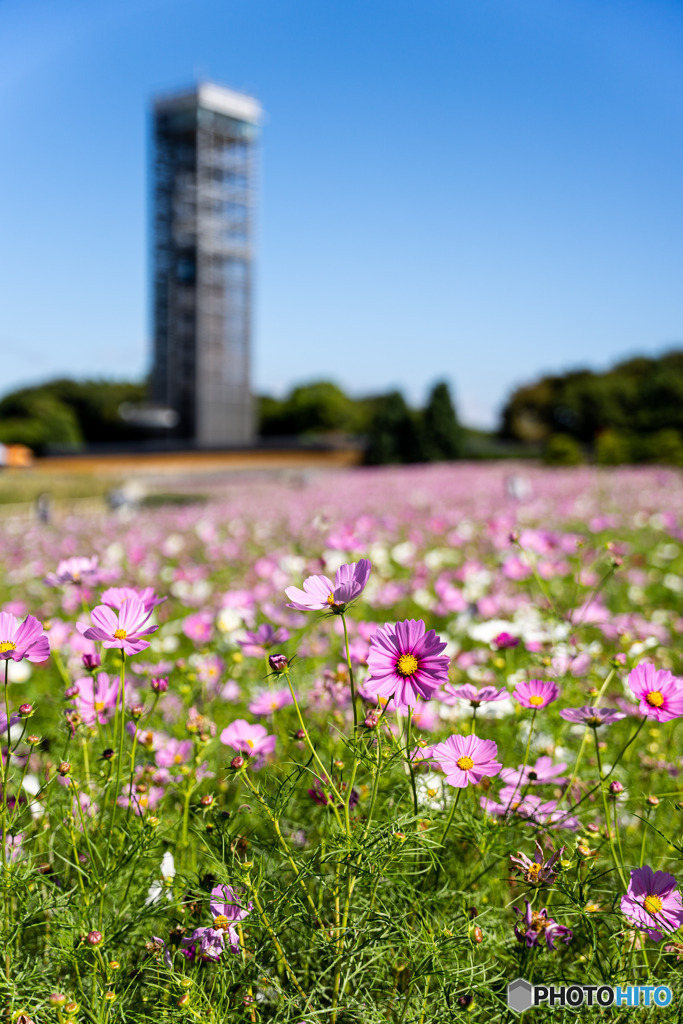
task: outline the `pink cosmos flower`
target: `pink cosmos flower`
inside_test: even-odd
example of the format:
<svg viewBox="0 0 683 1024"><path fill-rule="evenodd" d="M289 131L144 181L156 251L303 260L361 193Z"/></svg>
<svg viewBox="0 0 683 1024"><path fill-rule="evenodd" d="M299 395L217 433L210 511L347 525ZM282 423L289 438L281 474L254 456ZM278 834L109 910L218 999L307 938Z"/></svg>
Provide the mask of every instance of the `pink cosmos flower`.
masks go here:
<svg viewBox="0 0 683 1024"><path fill-rule="evenodd" d="M519 645L519 639L507 632L501 632L492 641L493 645L498 649L504 649L513 648Z"/></svg>
<svg viewBox="0 0 683 1024"><path fill-rule="evenodd" d="M512 694L522 706L535 710L540 710L556 700L559 695L559 687L553 682L538 680L518 683Z"/></svg>
<svg viewBox="0 0 683 1024"><path fill-rule="evenodd" d="M210 909L214 918L213 927L218 928L224 926L223 918L233 922L244 920L250 913L253 907L252 901L245 902L244 896L231 886L223 884L212 888L211 895Z"/></svg>
<svg viewBox="0 0 683 1024"><path fill-rule="evenodd" d="M95 679L91 677L84 677L75 681L78 692L75 698L77 709L83 720L88 725L94 725L96 721L103 725L110 719L117 706L119 689L119 679L110 677L106 672L100 672Z"/></svg>
<svg viewBox="0 0 683 1024"><path fill-rule="evenodd" d="M683 682L666 670L656 670L652 663L642 663L630 672L627 681L629 686L639 701L639 710L642 715L656 718L660 723L683 715Z"/></svg>
<svg viewBox="0 0 683 1024"><path fill-rule="evenodd" d="M560 775L567 769L567 762L554 764L551 757L544 755L537 759L535 765L518 766L518 769L504 768L501 773L501 779L507 784L523 788L528 784L540 785L551 782L561 785L566 779Z"/></svg>
<svg viewBox="0 0 683 1024"><path fill-rule="evenodd" d="M95 625L83 630L83 636L88 639L102 642L105 648L120 648L127 655L134 655L150 646L149 642L141 638L156 631L159 626L151 626L143 628L152 611L146 611L140 599L136 597L124 601L118 614L106 605L97 606L90 614Z"/></svg>
<svg viewBox="0 0 683 1024"><path fill-rule="evenodd" d="M605 724L611 724L626 717L624 713L612 708L598 708L588 705L577 708L564 709L559 712L560 716L566 720L575 723L586 724L593 728L597 728Z"/></svg>
<svg viewBox="0 0 683 1024"><path fill-rule="evenodd" d="M392 699L397 707L415 706L419 697L429 700L437 688L448 680L449 659L441 654L447 646L436 634L434 630L425 631L425 622L411 619L394 625L387 624L375 632L371 638L368 659L369 674L364 684L365 690L380 698Z"/></svg>
<svg viewBox="0 0 683 1024"><path fill-rule="evenodd" d="M303 584L303 590L295 587L286 588L285 593L291 602L287 606L302 611L315 610L324 610L338 613L343 611L349 603L360 595L366 586L371 570L371 562L364 558L357 563L344 564L338 569L333 583L326 577L321 575L308 577Z"/></svg>
<svg viewBox="0 0 683 1024"><path fill-rule="evenodd" d="M195 958L205 961L218 961L224 948L224 933L222 929L215 929L211 926L196 928L191 936L182 938L180 952L192 962ZM237 935L237 942L239 950L239 941Z"/></svg>
<svg viewBox="0 0 683 1024"><path fill-rule="evenodd" d="M239 719L234 721L220 733L220 740L225 746L230 746L239 753L245 753L251 757L258 758L257 763L262 763L263 759L274 752L276 743L276 735L268 735L266 728L259 724L251 724L244 720Z"/></svg>
<svg viewBox="0 0 683 1024"><path fill-rule="evenodd" d="M164 795L164 790L161 786L142 784L133 786L132 794L130 794L128 785L125 786L123 792L117 799L118 806L125 808L131 807L136 816L144 816L144 814L156 807Z"/></svg>
<svg viewBox="0 0 683 1024"><path fill-rule="evenodd" d="M547 909L543 908L539 911L533 910L530 901L525 898L526 908L525 912L515 906L514 911L521 916L521 920L516 923L514 929L517 939L529 948L537 946L544 940L547 948L553 950L557 941L563 941L566 945L570 942L573 936L571 929L558 923L548 915Z"/></svg>
<svg viewBox="0 0 683 1024"><path fill-rule="evenodd" d="M445 693L449 697L443 697L444 703L453 703L453 700L457 699L469 702L472 707L478 707L483 703L504 700L509 696L508 690L504 688L498 688L494 686L484 686L480 690L471 684L465 684L459 687L455 687L449 683L444 686Z"/></svg>
<svg viewBox="0 0 683 1024"><path fill-rule="evenodd" d="M92 586L96 585L100 579L99 560L97 556L90 557L76 556L60 561L55 572L47 574L44 581L49 586L60 586L66 583L71 583L79 585Z"/></svg>
<svg viewBox="0 0 683 1024"><path fill-rule="evenodd" d="M269 649L285 642L290 636L289 631L282 627L276 628L267 623L263 623L254 631L246 631L244 640L238 641L245 655L252 657L263 657Z"/></svg>
<svg viewBox="0 0 683 1024"><path fill-rule="evenodd" d="M207 611L201 611L187 616L183 621L183 631L187 637L197 643L205 644L210 641L213 631L213 615Z"/></svg>
<svg viewBox="0 0 683 1024"><path fill-rule="evenodd" d="M287 688L272 692L268 691L260 694L252 700L248 707L249 711L255 715L272 715L274 711L279 710L293 703L293 699L290 690Z"/></svg>
<svg viewBox="0 0 683 1024"><path fill-rule="evenodd" d="M151 586L140 590L130 587L110 587L101 594L101 602L119 611L124 601L132 597L138 598L142 603L145 611L150 612L157 606L165 601L167 597L159 597Z"/></svg>
<svg viewBox="0 0 683 1024"><path fill-rule="evenodd" d="M48 659L50 653L48 638L43 632L43 627L31 614L20 624L18 619L11 613L2 610L0 614L0 660L7 660L20 661L26 659L32 662L42 662Z"/></svg>
<svg viewBox="0 0 683 1024"><path fill-rule="evenodd" d="M168 768L175 767L185 763L189 760L193 750L193 742L190 740L181 740L169 738L155 754L155 758L156 764L160 767Z"/></svg>
<svg viewBox="0 0 683 1024"><path fill-rule="evenodd" d="M431 758L436 761L446 776L446 782L458 788L463 788L470 784L476 784L485 776L493 777L501 770L502 764L496 761L497 745L492 740L481 740L474 733L467 736L452 735L445 741L434 745L431 750Z"/></svg>
<svg viewBox="0 0 683 1024"><path fill-rule="evenodd" d="M648 937L660 942L663 932L669 933L675 931L683 925L683 911L680 891L676 890L677 883L675 877L663 871L655 871L648 865L632 870L627 892L621 899L621 911L633 925L648 933Z"/></svg>

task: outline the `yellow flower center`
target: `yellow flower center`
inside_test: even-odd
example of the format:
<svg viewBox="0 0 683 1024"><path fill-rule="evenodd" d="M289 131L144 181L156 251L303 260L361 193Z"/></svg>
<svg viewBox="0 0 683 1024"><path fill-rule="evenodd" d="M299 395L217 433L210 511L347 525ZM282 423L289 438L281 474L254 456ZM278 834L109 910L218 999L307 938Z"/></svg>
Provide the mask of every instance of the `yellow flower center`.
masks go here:
<svg viewBox="0 0 683 1024"><path fill-rule="evenodd" d="M529 703L533 706L539 706L543 704L544 700L543 696L539 695L533 695L529 697Z"/></svg>
<svg viewBox="0 0 683 1024"><path fill-rule="evenodd" d="M427 791L427 795L431 798L435 797L437 794L437 789L433 788L428 788Z"/></svg>
<svg viewBox="0 0 683 1024"><path fill-rule="evenodd" d="M329 605L333 605L335 603L334 594L331 592L327 598L327 602Z"/></svg>
<svg viewBox="0 0 683 1024"><path fill-rule="evenodd" d="M664 698L660 691L652 691L646 695L646 702L651 706L657 708L661 707L664 703Z"/></svg>
<svg viewBox="0 0 683 1024"><path fill-rule="evenodd" d="M127 636L127 631L123 629L117 629L113 634L116 639L121 640L125 639Z"/></svg>
<svg viewBox="0 0 683 1024"><path fill-rule="evenodd" d="M174 763L177 764L181 764L182 762L182 757L179 753L174 756Z"/></svg>
<svg viewBox="0 0 683 1024"><path fill-rule="evenodd" d="M8 651L16 649L16 643L9 641L5 641L0 643L0 653L5 653Z"/></svg>
<svg viewBox="0 0 683 1024"><path fill-rule="evenodd" d="M464 771L471 770L474 766L474 762L472 758L466 755L460 757L456 762L457 767Z"/></svg>
<svg viewBox="0 0 683 1024"><path fill-rule="evenodd" d="M662 910L663 906L662 900L657 895L648 895L644 901L644 909L649 913L654 915L658 913Z"/></svg>
<svg viewBox="0 0 683 1024"><path fill-rule="evenodd" d="M229 918L225 915L219 915L214 918L213 926L215 930L228 930L229 924Z"/></svg>
<svg viewBox="0 0 683 1024"><path fill-rule="evenodd" d="M397 671L402 675L407 677L415 674L418 669L418 662L414 655L410 654L402 654L399 658L396 665Z"/></svg>
<svg viewBox="0 0 683 1024"><path fill-rule="evenodd" d="M527 876L528 880L533 881L537 881L541 866L539 863L532 863L527 870Z"/></svg>
<svg viewBox="0 0 683 1024"><path fill-rule="evenodd" d="M246 742L250 749L253 749L254 745L254 741L250 739L247 739Z"/></svg>
<svg viewBox="0 0 683 1024"><path fill-rule="evenodd" d="M99 702L95 702L94 706L95 710L99 712L104 710L105 705L103 701L97 701Z"/></svg>

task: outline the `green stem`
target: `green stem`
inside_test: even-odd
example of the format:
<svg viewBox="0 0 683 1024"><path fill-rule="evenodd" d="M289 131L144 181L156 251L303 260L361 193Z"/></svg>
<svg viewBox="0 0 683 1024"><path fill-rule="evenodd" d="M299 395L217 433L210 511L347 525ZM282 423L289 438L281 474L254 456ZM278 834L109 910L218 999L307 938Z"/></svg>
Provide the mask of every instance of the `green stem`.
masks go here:
<svg viewBox="0 0 683 1024"><path fill-rule="evenodd" d="M354 737L358 727L358 723L356 703L355 684L349 646L348 634L345 616L342 611L341 616L344 631L346 658L349 675L354 723Z"/></svg>
<svg viewBox="0 0 683 1024"><path fill-rule="evenodd" d="M531 739L537 713L536 709L533 710L528 734L526 747L523 764L520 773L520 777L516 783L505 812L507 814L513 802L518 790L524 776L524 772L527 766L530 750Z"/></svg>
<svg viewBox="0 0 683 1024"><path fill-rule="evenodd" d="M439 846L443 846L445 840L451 826L463 787L459 787L457 791L445 826L439 842Z"/></svg>
<svg viewBox="0 0 683 1024"><path fill-rule="evenodd" d="M120 689L120 716L118 712L115 718L116 730L118 737L118 750L114 791L112 803L107 850L105 860L108 862L111 845L121 778L121 766L123 755L123 743L125 728L125 664L126 658L125 651L121 648Z"/></svg>
<svg viewBox="0 0 683 1024"><path fill-rule="evenodd" d="M628 887L622 866L617 855L613 837L607 797L602 776L602 772L600 752L597 730L597 728L593 729L595 737L595 742L598 772L600 780L600 786L609 843L613 861L619 875L621 881L625 889Z"/></svg>
<svg viewBox="0 0 683 1024"><path fill-rule="evenodd" d="M345 803L344 799L335 785L327 770L324 766L312 742L304 721L292 683L289 672L286 668L284 674L288 684L300 726L312 755L317 763L322 775L321 781L326 780L325 784L329 786L337 800L339 805L343 807ZM340 828L344 830L339 814L337 806L333 803L331 806Z"/></svg>

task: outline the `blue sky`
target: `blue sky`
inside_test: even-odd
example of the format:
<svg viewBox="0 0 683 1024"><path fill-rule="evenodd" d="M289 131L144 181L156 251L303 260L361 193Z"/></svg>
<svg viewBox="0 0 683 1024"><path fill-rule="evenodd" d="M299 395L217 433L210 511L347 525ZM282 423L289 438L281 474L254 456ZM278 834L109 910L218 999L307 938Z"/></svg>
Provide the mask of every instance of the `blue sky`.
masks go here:
<svg viewBox="0 0 683 1024"><path fill-rule="evenodd" d="M0 238L2 390L58 374L140 377L149 363L148 109L153 93L186 87L199 76L257 95L265 108L260 185L254 367L255 388L280 393L295 382L330 376L357 395L399 385L417 403L435 379L450 380L464 421L491 426L508 390L540 373L585 365L602 368L621 356L683 345L683 208L679 176L683 160L683 3L658 0L238 0L5 0L0 5Z"/></svg>

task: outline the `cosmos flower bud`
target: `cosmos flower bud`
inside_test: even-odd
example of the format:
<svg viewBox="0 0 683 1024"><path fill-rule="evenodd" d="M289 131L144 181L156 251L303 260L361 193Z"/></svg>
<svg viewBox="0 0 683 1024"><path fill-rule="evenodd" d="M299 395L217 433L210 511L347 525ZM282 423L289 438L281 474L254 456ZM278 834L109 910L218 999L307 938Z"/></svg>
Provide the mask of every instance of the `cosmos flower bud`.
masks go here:
<svg viewBox="0 0 683 1024"><path fill-rule="evenodd" d="M63 1006L66 1002L66 996L62 993L58 993L54 992L49 997L49 1003L54 1006Z"/></svg>
<svg viewBox="0 0 683 1024"><path fill-rule="evenodd" d="M71 766L69 762L63 761L59 765L57 770L60 776L64 777L68 775L71 771Z"/></svg>
<svg viewBox="0 0 683 1024"><path fill-rule="evenodd" d="M101 945L103 941L103 936L101 932L95 930L90 932L87 936L86 941L90 946L96 947Z"/></svg>
<svg viewBox="0 0 683 1024"><path fill-rule="evenodd" d="M115 751L110 748L106 748L101 755L104 760L110 760L115 756Z"/></svg>
<svg viewBox="0 0 683 1024"><path fill-rule="evenodd" d="M246 764L246 760L242 755L237 755L231 760L230 767L236 770L241 769Z"/></svg>
<svg viewBox="0 0 683 1024"><path fill-rule="evenodd" d="M66 1003L64 1007L65 1011L69 1014L77 1013L79 1006L75 1001L71 1001Z"/></svg>
<svg viewBox="0 0 683 1024"><path fill-rule="evenodd" d="M269 656L268 661L271 668L275 673L283 673L288 667L288 660L286 656L282 654L277 654Z"/></svg>
<svg viewBox="0 0 683 1024"><path fill-rule="evenodd" d="M65 698L70 699L79 695L79 690L77 686L73 685L65 689Z"/></svg>
<svg viewBox="0 0 683 1024"><path fill-rule="evenodd" d="M101 664L101 658L100 654L95 652L96 653L84 653L82 656L82 661L85 668L90 671L97 669Z"/></svg>
<svg viewBox="0 0 683 1024"><path fill-rule="evenodd" d="M658 797L654 795L649 795L646 800L649 805L654 807L658 806L660 802Z"/></svg>
<svg viewBox="0 0 683 1024"><path fill-rule="evenodd" d="M479 926L475 926L472 930L472 937L476 943L481 943L483 940L483 931Z"/></svg>
<svg viewBox="0 0 683 1024"><path fill-rule="evenodd" d="M27 718L33 715L34 711L32 704L22 704L19 708L19 713L22 718Z"/></svg>
<svg viewBox="0 0 683 1024"><path fill-rule="evenodd" d="M375 729L377 726L379 721L379 717L375 711L369 711L363 723L366 728L371 729Z"/></svg>
<svg viewBox="0 0 683 1024"><path fill-rule="evenodd" d="M31 745L37 745L40 741L40 737L34 734L30 734L26 739L27 743Z"/></svg>
<svg viewBox="0 0 683 1024"><path fill-rule="evenodd" d="M501 632L494 638L493 643L498 649L502 649L513 648L519 645L519 639L506 632Z"/></svg>
<svg viewBox="0 0 683 1024"><path fill-rule="evenodd" d="M169 681L167 677L156 677L151 679L150 686L153 692L160 694L168 691L169 685Z"/></svg>
<svg viewBox="0 0 683 1024"><path fill-rule="evenodd" d="M138 704L133 706L130 710L131 717L136 720L137 720L143 715L144 711L144 707Z"/></svg>
<svg viewBox="0 0 683 1024"><path fill-rule="evenodd" d="M303 729L299 729L295 734L295 738L298 740L304 740L306 735L304 730Z"/></svg>
<svg viewBox="0 0 683 1024"><path fill-rule="evenodd" d="M614 795L618 795L624 792L624 787L622 783L617 780L613 780L609 785L610 794Z"/></svg>
<svg viewBox="0 0 683 1024"><path fill-rule="evenodd" d="M206 794L202 796L200 802L202 806L207 807L211 807L214 801L214 798L212 794Z"/></svg>

